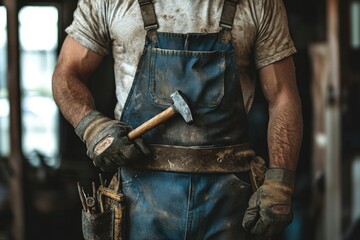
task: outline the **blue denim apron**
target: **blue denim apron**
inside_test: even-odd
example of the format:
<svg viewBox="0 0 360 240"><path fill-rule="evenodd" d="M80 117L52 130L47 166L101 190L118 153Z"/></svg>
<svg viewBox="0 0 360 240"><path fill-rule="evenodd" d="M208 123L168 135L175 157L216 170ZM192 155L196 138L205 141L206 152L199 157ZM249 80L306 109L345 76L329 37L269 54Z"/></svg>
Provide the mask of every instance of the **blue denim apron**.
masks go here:
<svg viewBox="0 0 360 240"><path fill-rule="evenodd" d="M125 105L122 120L137 126L164 110L172 104L170 95L177 90L183 91L191 108L194 120L194 124L188 126L181 116L177 116L155 128L141 137L149 144L161 144L181 146L223 146L247 143L247 120L243 102L242 93L236 67L234 51L231 42L223 44L219 42L219 34L191 34L157 33L157 43L148 42L139 64L132 89Z"/></svg>
<svg viewBox="0 0 360 240"><path fill-rule="evenodd" d="M139 125L172 105L170 95L177 90L183 91L193 112L194 124L188 126L180 116L176 116L145 134L141 137L151 146L170 146L186 148L213 148L247 144L248 138L247 119L235 59L235 52L231 43L230 30L222 32L206 34L194 33L184 34L161 32L156 32L157 24L152 2L139 1L147 34L144 50L139 63L132 88L123 110L121 120L135 126ZM126 238L135 240L148 239L246 239L241 223L252 190L249 184L231 173L206 174L163 171L138 170L128 167L122 169L123 192L126 198L127 217ZM225 1L224 9L230 8L235 13L233 1Z"/></svg>

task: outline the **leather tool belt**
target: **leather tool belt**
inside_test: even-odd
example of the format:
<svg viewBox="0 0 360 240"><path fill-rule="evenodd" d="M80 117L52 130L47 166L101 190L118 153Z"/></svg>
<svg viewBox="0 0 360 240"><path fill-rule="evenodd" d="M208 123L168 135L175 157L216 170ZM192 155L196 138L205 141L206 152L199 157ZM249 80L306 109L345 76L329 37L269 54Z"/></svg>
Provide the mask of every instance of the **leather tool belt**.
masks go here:
<svg viewBox="0 0 360 240"><path fill-rule="evenodd" d="M170 171L176 172L197 173L229 173L246 172L250 170L250 162L255 156L255 152L249 148L248 144L241 144L237 145L220 147L191 147L162 145L151 145L149 146L153 153L153 157L142 161L137 161L132 167L149 170Z"/></svg>

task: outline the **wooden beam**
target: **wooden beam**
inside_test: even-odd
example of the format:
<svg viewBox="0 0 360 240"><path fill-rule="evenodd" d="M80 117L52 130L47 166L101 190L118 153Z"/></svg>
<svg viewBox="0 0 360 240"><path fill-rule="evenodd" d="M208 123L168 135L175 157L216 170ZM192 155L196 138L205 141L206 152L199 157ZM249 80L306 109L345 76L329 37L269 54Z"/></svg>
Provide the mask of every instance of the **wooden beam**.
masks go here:
<svg viewBox="0 0 360 240"><path fill-rule="evenodd" d="M342 220L341 205L341 173L340 156L341 128L340 105L340 56L339 51L340 47L339 34L339 0L327 0L327 36L329 64L329 68L328 101L326 109L326 119L325 123L327 136L327 145L325 171L325 239L330 240L336 240L341 239L341 224Z"/></svg>
<svg viewBox="0 0 360 240"><path fill-rule="evenodd" d="M4 4L7 10L7 27L8 31L7 35L8 39L8 85L10 108L10 144L11 148L10 153L9 160L11 171L11 175L9 181L12 216L13 217L12 230L13 239L18 240L23 240L24 238L25 224L23 190L23 158L21 150L21 113L20 102L19 58L19 40L18 31L19 27L18 18L18 0L4 0Z"/></svg>

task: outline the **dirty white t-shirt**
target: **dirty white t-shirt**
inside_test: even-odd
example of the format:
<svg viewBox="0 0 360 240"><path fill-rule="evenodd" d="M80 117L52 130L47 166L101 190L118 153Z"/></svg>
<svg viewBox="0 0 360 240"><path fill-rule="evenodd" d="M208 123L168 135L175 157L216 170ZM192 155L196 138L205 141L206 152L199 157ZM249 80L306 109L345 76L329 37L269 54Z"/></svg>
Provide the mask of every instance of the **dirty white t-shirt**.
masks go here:
<svg viewBox="0 0 360 240"><path fill-rule="evenodd" d="M133 81L139 60L144 47L146 31L144 29L139 5L137 0L79 0L77 9L74 13L73 23L66 29L67 33L78 42L87 48L101 55L112 53L114 60L114 66L116 86L117 105L115 111L115 117L119 119ZM237 61L246 109L250 109L254 95L255 84L254 71L291 55L296 52L294 45L289 33L286 12L282 0L240 0L237 9L232 31L233 43L236 51ZM153 0L159 26L158 32L191 33L211 33L220 31L219 23L224 0Z"/></svg>

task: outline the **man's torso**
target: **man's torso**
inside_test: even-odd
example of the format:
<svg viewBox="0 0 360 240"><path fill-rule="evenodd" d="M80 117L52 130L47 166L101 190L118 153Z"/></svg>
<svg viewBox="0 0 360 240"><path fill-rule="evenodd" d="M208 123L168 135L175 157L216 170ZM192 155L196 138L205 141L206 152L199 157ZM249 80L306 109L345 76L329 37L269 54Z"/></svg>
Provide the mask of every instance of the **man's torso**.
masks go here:
<svg viewBox="0 0 360 240"><path fill-rule="evenodd" d="M139 60L143 51L146 31L145 32L138 2L134 0L81 0L75 13L75 22L66 30L70 35L86 47L100 54L104 55L111 52L115 63L114 67L116 84L116 92L118 103L115 110L115 117L119 119L133 81ZM295 49L288 32L286 15L281 0L262 1L250 0L241 0L238 5L232 30L233 44L235 49L239 74L243 92L245 108L249 111L254 96L255 70L295 53ZM211 33L220 31L219 23L224 0L200 1L171 1L159 0L154 2L155 10L159 27L158 32L191 33Z"/></svg>

